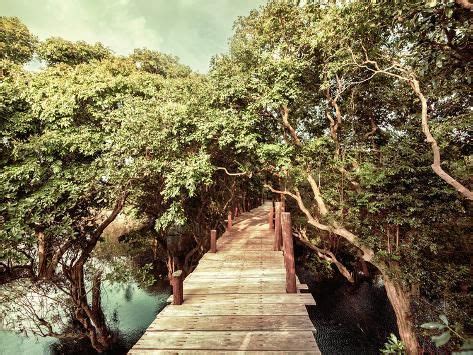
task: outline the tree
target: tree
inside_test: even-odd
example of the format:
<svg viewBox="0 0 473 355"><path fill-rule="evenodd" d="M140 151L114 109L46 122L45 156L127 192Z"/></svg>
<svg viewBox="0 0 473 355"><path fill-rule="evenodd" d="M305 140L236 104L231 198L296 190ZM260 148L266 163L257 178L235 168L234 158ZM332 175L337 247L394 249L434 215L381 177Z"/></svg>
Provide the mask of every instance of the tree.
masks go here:
<svg viewBox="0 0 473 355"><path fill-rule="evenodd" d="M22 64L31 60L34 52L37 40L36 37L31 34L29 30L18 18L1 16L0 19L0 60L8 60L18 64Z"/></svg>
<svg viewBox="0 0 473 355"><path fill-rule="evenodd" d="M173 56L155 51L152 51L144 48L142 49L135 49L130 58L139 69L150 73L157 74L167 77L173 78L189 76L191 72L190 68L178 62L178 58Z"/></svg>
<svg viewBox="0 0 473 355"><path fill-rule="evenodd" d="M397 317L399 331L408 353L418 353L418 343L415 324L416 316L421 323L422 315L413 313L415 299L411 291L427 274L438 282L449 276L438 274L444 265L451 264L457 281L465 276L465 263L458 253L464 248L468 202L462 198L469 182L465 158L468 154L465 148L467 110L453 98L468 96L464 65L458 57L468 55L455 45L466 41L465 11L454 4L435 4L433 10L408 1L393 5L353 2L337 6L319 6L313 3L303 5L274 1L260 11L240 20L231 43L231 53L215 59L211 75L220 93L219 104L235 110L241 119L252 118L255 130L265 126L265 140L256 147L262 168L268 175L269 187L273 192L290 197L308 225L315 228L303 242L319 243L314 249L324 258L329 258L345 275L349 275L323 241L337 236L345 241L343 248L354 256L374 265L383 276L386 290ZM438 99L438 105L430 109L431 125L452 132L445 138L443 166L449 166L460 185L460 195L442 180L435 162L432 170L426 172L430 151L420 137L426 132L426 107L417 85L424 77L437 84L425 91ZM392 75L397 70L415 72L421 66L429 68L433 56L458 74L452 82L436 69L430 69L415 79ZM446 27L437 29L439 39L444 31L453 35L441 51L429 41L435 21L444 23ZM430 283L424 285L422 297L439 299L445 297ZM447 107L453 110L447 121L437 115ZM456 230L440 240L439 231ZM417 27L419 17L429 30ZM424 262L435 257L437 266ZM455 95L446 94L455 85ZM452 291L448 297L460 300Z"/></svg>
<svg viewBox="0 0 473 355"><path fill-rule="evenodd" d="M111 51L99 43L92 45L82 41L73 42L57 37L51 37L40 43L37 49L38 58L44 61L50 66L59 64L61 63L71 65L77 65L81 63L88 63L94 60L100 61L111 56Z"/></svg>
<svg viewBox="0 0 473 355"><path fill-rule="evenodd" d="M60 289L65 290L74 303L76 320L80 322L95 348L105 350L111 342L100 309L95 305L100 304L100 278L94 278L94 290L91 307L86 298L84 275L84 267L105 228L122 209L127 195L127 182L118 176L110 176L104 164L103 155L108 149L107 133L114 132L116 121L108 119L108 113L116 107L124 91L118 90L126 81L126 76L116 78L115 74L121 67L126 73L127 63L111 62L100 64L85 64L74 67L54 66L33 76L23 93L23 111L11 115L10 122L17 123L16 127L24 129L9 132L8 145L9 153L2 162L0 178L2 188L1 213L4 223L2 238L10 240L20 237L20 245L28 241L30 249L35 238L38 246L37 278L53 281ZM112 212L103 216L103 209L112 208ZM58 266L62 266L62 273L58 273ZM104 181L106 174L111 180ZM11 125L4 125L7 130Z"/></svg>
<svg viewBox="0 0 473 355"><path fill-rule="evenodd" d="M79 325L80 335L88 337L95 350L104 351L110 347L112 338L100 306L101 274L88 275L86 271L103 231L127 205L140 212L148 228L164 247L172 262L171 269L178 267L189 271L198 257L203 253L215 215L221 217L230 204L232 208L242 203L235 196L238 192L253 189L255 185L239 183L236 176L229 177L214 165L232 162L232 156L239 155L239 144L252 144L253 135L234 135L236 124L233 116L212 107L212 88L203 76L193 74L175 59L156 52L146 52L147 56L161 60L162 68L137 65L136 58L102 57L101 44L97 55L89 45L56 39L44 42L40 51L42 58L48 61L49 67L37 73L28 73L8 62L4 64L5 84L1 86L2 141L0 182L1 186L0 213L3 227L0 236L5 247L1 254L16 263L29 263L33 281L55 288L63 293L71 306L71 320ZM186 232L175 234L175 241L163 243L162 237L178 226ZM58 336L58 332L42 324L40 334ZM223 180L229 186L228 190L218 187ZM28 312L33 318L38 313ZM210 190L213 198L206 196ZM183 247L174 248L173 243Z"/></svg>

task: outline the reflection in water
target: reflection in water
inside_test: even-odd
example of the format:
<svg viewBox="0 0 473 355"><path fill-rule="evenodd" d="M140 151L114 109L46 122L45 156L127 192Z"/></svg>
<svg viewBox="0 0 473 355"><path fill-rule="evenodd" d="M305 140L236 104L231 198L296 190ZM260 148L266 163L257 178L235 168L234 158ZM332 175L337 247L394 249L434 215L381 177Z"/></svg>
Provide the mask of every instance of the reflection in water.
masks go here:
<svg viewBox="0 0 473 355"><path fill-rule="evenodd" d="M104 282L102 288L102 302L103 310L107 319L107 323L113 332L117 334L117 343L109 354L124 354L139 338L155 317L164 307L169 294L169 287L164 283L151 290L144 290L134 283L121 284ZM0 331L0 355L25 354L31 355L40 354L95 354L95 351L88 346L86 341L68 340L58 340L54 338L40 338L28 337L8 331Z"/></svg>
<svg viewBox="0 0 473 355"><path fill-rule="evenodd" d="M352 354L380 354L379 349L384 347L387 336L391 333L397 333L397 328L394 313L385 293L384 288L369 281L363 281L356 285L351 285L343 279L336 279L317 282L311 282L311 279L306 279L307 275L299 275L302 282L306 281L316 301L316 306L308 307L309 315L317 330L316 335L316 340L323 354L335 354L339 355Z"/></svg>
<svg viewBox="0 0 473 355"><path fill-rule="evenodd" d="M132 285L127 285L126 288L124 296L125 297L125 301L130 302L132 300L133 294L133 289Z"/></svg>

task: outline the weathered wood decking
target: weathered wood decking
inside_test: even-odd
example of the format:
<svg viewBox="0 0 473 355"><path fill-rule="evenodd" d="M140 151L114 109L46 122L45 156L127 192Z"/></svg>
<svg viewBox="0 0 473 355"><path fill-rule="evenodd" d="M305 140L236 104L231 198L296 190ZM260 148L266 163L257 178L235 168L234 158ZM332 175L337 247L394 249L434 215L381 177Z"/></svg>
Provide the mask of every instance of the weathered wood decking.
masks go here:
<svg viewBox="0 0 473 355"><path fill-rule="evenodd" d="M314 327L308 315L305 305L316 304L310 293L286 293L285 267L282 251L273 251L274 231L268 228L268 213L270 205L266 204L242 215L236 220L230 233L226 232L217 242L217 253L206 253L197 267L184 281L184 303L180 305L168 305L156 318L142 337L130 351L129 354L224 353L299 353L316 354L320 353L314 338ZM296 282L299 290L307 287Z"/></svg>

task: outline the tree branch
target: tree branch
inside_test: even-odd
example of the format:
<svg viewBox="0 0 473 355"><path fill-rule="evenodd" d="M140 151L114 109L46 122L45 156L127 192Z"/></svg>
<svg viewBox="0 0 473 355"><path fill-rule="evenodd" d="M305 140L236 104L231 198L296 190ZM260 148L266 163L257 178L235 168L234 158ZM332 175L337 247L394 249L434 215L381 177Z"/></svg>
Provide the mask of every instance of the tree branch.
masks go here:
<svg viewBox="0 0 473 355"><path fill-rule="evenodd" d="M216 170L223 170L227 175L232 176L248 176L250 179L252 176L252 172L245 172L231 173L224 167L216 167Z"/></svg>
<svg viewBox="0 0 473 355"><path fill-rule="evenodd" d="M303 231L300 231L300 233L295 235L298 240L306 246L317 253L318 257L322 259L326 260L334 264L342 275L351 283L354 283L355 281L352 274L350 272L336 257L331 251L323 248L320 248L311 243Z"/></svg>
<svg viewBox="0 0 473 355"><path fill-rule="evenodd" d="M461 194L473 202L473 193L459 182L442 169L441 164L440 150L438 146L437 142L431 133L429 127L428 123L427 106L427 101L425 97L421 91L418 80L412 77L410 81L410 85L420 100L422 108L421 119L422 131L426 137L426 141L430 143L433 154L433 163L431 166L435 173L446 182L452 186Z"/></svg>
<svg viewBox="0 0 473 355"><path fill-rule="evenodd" d="M309 172L307 175L307 179L311 187L321 215L325 217L328 213L328 211L324 202L321 196L320 190L316 182L313 177Z"/></svg>
<svg viewBox="0 0 473 355"><path fill-rule="evenodd" d="M86 262L90 255L92 251L95 247L100 237L107 226L114 221L123 208L126 200L129 194L129 191L124 191L117 200L113 209L109 216L103 221L99 225L92 235L91 240L88 241L86 247L82 251L81 255L75 264L81 263L82 265Z"/></svg>
<svg viewBox="0 0 473 355"><path fill-rule="evenodd" d="M338 224L339 223L333 221L331 225L326 225L321 223L313 216L305 205L300 194L297 189L295 194L286 190L282 191L274 189L271 185L265 184L264 186L270 189L272 192L286 195L292 197L297 203L299 208L307 218L307 222L311 225L317 228L328 232L332 232L340 236L358 248L363 252L362 256L364 260L369 261L373 259L374 255L374 251L370 248L362 244L357 236Z"/></svg>
<svg viewBox="0 0 473 355"><path fill-rule="evenodd" d="M296 146L300 147L303 145L302 144L296 132L289 122L288 118L289 112L289 108L285 105L284 105L281 110L282 117L283 121L283 124L289 132Z"/></svg>
<svg viewBox="0 0 473 355"><path fill-rule="evenodd" d="M431 166L433 170L440 178L453 187L462 195L471 201L473 201L473 193L458 181L442 169L441 164L440 150L437 142L430 132L428 121L427 104L427 100L420 89L420 85L413 72L407 70L401 66L395 63L391 66L385 69L381 69L376 61L370 60L365 49L364 48L366 60L362 63L358 63L352 50L350 49L352 56L353 64L359 67L365 68L371 71L375 74L384 74L388 76L394 77L409 84L421 102L421 126L427 142L431 145L431 149L433 154L433 163ZM391 70L397 70L402 75L391 72ZM373 65L374 69L368 66L367 64Z"/></svg>

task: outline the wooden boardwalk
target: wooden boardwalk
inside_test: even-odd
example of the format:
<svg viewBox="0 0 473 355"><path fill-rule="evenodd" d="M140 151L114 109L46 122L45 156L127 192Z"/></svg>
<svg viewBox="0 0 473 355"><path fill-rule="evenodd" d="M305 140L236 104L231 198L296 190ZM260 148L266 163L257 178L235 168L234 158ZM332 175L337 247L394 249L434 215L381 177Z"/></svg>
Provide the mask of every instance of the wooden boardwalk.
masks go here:
<svg viewBox="0 0 473 355"><path fill-rule="evenodd" d="M226 354L243 353L320 354L314 336L315 329L308 315L305 305L315 305L314 299L310 293L286 293L286 286L284 259L281 251L273 251L274 231L268 228L268 214L271 204L265 204L237 218L230 233L224 233L217 243L217 253L206 253L200 261L198 267L184 280L184 301L182 305L168 305L156 318L142 337L128 354L196 354L213 353ZM298 290L307 288L297 281Z"/></svg>

